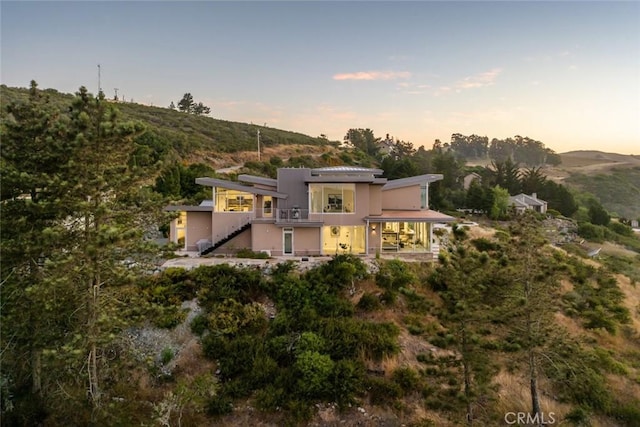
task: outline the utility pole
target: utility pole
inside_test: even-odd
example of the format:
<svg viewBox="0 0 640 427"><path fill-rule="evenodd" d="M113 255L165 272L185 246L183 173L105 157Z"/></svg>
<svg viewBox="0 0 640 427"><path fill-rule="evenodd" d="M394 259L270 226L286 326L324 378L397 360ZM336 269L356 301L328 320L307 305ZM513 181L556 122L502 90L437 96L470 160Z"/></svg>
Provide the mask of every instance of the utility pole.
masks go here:
<svg viewBox="0 0 640 427"><path fill-rule="evenodd" d="M258 128L257 133L257 137L258 155L258 161L261 161L260 144L260 131Z"/></svg>
<svg viewBox="0 0 640 427"><path fill-rule="evenodd" d="M97 64L98 72L98 96L101 91L101 65L99 64Z"/></svg>
<svg viewBox="0 0 640 427"><path fill-rule="evenodd" d="M119 90L118 88L114 88L115 94L114 100L117 101L118 101L118 90Z"/></svg>

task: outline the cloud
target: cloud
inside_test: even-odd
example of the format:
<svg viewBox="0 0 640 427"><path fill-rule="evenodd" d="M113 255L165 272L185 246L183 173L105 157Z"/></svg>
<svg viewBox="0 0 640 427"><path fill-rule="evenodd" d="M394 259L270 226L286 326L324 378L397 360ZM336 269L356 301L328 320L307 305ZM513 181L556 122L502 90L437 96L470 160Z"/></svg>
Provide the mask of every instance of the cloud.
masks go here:
<svg viewBox="0 0 640 427"><path fill-rule="evenodd" d="M492 85L498 76L502 72L502 68L495 68L488 71L474 76L470 76L463 79L457 82L454 86L457 90L465 89L469 89L483 87Z"/></svg>
<svg viewBox="0 0 640 427"><path fill-rule="evenodd" d="M362 71L364 72L346 73L335 74L333 77L334 80L370 80L368 81L377 80L386 80L403 79L411 77L411 73L404 71Z"/></svg>

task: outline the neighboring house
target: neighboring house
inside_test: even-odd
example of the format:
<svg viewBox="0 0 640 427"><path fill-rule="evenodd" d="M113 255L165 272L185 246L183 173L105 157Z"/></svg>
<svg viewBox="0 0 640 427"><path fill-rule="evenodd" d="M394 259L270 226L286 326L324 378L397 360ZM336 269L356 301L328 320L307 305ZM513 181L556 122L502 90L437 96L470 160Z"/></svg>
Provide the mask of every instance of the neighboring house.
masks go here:
<svg viewBox="0 0 640 427"><path fill-rule="evenodd" d="M463 180L463 186L464 190L468 190L474 180L476 180L481 183L481 177L478 173L474 172L472 172L464 177Z"/></svg>
<svg viewBox="0 0 640 427"><path fill-rule="evenodd" d="M523 213L525 210L530 209L540 213L546 213L547 209L547 202L537 198L537 193L532 193L532 195L527 195L522 193L517 195L509 197L509 205L513 207L516 213Z"/></svg>
<svg viewBox="0 0 640 427"><path fill-rule="evenodd" d="M374 254L379 252L410 253L432 253L433 224L454 221L453 217L428 209L428 184L443 179L442 175L429 174L388 181L381 177L383 170L358 167L341 166L320 168L282 168L277 170L277 180L249 175L240 175L237 182L211 178L197 178L196 183L212 188L212 200L198 206L170 206L165 209L179 213L170 226L170 241L182 243L185 249L205 253L229 253L242 248L266 252L274 256L289 255L327 255L339 253Z"/></svg>
<svg viewBox="0 0 640 427"><path fill-rule="evenodd" d="M377 147L380 154L383 157L389 156L396 153L396 145L393 140L393 139L389 137L389 134L387 134L385 139L381 140L377 143Z"/></svg>

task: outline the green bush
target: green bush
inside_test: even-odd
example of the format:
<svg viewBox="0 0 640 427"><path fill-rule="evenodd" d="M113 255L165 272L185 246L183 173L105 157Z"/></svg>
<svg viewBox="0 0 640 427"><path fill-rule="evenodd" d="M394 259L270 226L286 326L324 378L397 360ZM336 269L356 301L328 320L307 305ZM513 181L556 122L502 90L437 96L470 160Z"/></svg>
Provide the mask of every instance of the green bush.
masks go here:
<svg viewBox="0 0 640 427"><path fill-rule="evenodd" d="M393 404L403 396L402 388L395 382L384 378L371 377L366 380L366 385L369 395L370 403L374 405L384 406Z"/></svg>
<svg viewBox="0 0 640 427"><path fill-rule="evenodd" d="M364 367L361 362L345 359L335 363L330 379L331 387L331 398L341 407L346 407L347 405L355 403L355 397L363 391L364 387Z"/></svg>
<svg viewBox="0 0 640 427"><path fill-rule="evenodd" d="M297 388L300 393L308 398L317 398L327 394L330 386L329 379L334 367L334 363L328 355L322 354L315 351L305 351L298 355L294 364L294 368L299 376L297 384Z"/></svg>
<svg viewBox="0 0 640 427"><path fill-rule="evenodd" d="M207 406L207 414L214 417L225 415L231 413L233 410L232 400L228 397L219 395L212 398L209 402Z"/></svg>
<svg viewBox="0 0 640 427"><path fill-rule="evenodd" d="M239 249L236 253L235 256L239 258L258 259L269 259L270 257L267 253L261 252L255 252L250 249L246 248L241 248L243 249Z"/></svg>
<svg viewBox="0 0 640 427"><path fill-rule="evenodd" d="M421 382L420 378L416 372L412 369L408 367L399 367L393 371L392 375L392 379L403 391L405 395L412 392L418 390Z"/></svg>
<svg viewBox="0 0 640 427"><path fill-rule="evenodd" d="M364 293L358 302L356 306L358 309L369 312L377 310L381 308L380 298L376 295L372 293Z"/></svg>
<svg viewBox="0 0 640 427"><path fill-rule="evenodd" d="M405 287L416 282L418 277L410 270L408 264L399 260L392 260L381 263L380 267L375 277L377 285L387 290L398 291L401 287Z"/></svg>

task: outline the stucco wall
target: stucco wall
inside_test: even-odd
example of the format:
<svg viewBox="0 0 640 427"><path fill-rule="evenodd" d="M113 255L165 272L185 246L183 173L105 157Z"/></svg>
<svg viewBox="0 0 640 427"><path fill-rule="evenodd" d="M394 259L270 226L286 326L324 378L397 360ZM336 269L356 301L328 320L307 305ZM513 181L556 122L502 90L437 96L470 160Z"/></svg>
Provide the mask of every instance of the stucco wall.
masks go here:
<svg viewBox="0 0 640 427"><path fill-rule="evenodd" d="M210 240L214 243L224 238L250 221L253 215L252 211L248 213L242 212L215 212L211 217L211 227Z"/></svg>
<svg viewBox="0 0 640 427"><path fill-rule="evenodd" d="M232 254L236 252L240 249L251 249L252 233L251 228L244 231L232 239L213 251L214 254Z"/></svg>
<svg viewBox="0 0 640 427"><path fill-rule="evenodd" d="M368 200L369 206L369 210L368 215L381 215L382 211L382 196L381 185L369 185L368 188L369 196Z"/></svg>
<svg viewBox="0 0 640 427"><path fill-rule="evenodd" d="M211 240L211 212L187 212L186 231L186 250L193 251L197 250L196 242L202 239Z"/></svg>
<svg viewBox="0 0 640 427"><path fill-rule="evenodd" d="M416 184L411 186L388 190L382 192L382 208L389 210L421 210L421 202L420 185Z"/></svg>
<svg viewBox="0 0 640 427"><path fill-rule="evenodd" d="M277 227L273 224L254 224L252 226L252 246L253 250L258 252L264 250L268 250L271 254L282 253L283 238L282 237L282 227Z"/></svg>

